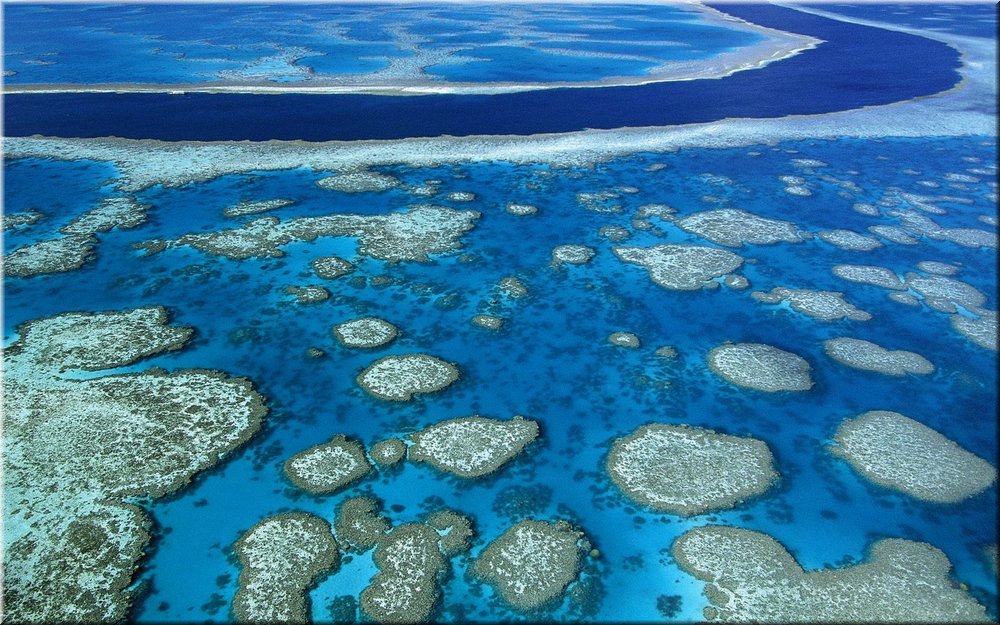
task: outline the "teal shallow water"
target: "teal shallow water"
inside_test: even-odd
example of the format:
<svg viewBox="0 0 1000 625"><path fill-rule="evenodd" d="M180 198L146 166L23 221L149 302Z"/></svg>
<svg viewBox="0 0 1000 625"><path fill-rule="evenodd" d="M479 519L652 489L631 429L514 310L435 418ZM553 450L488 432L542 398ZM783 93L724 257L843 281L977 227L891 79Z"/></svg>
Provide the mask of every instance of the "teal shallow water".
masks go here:
<svg viewBox="0 0 1000 625"><path fill-rule="evenodd" d="M829 271L837 263L882 265L903 274L925 259L962 264L957 277L987 294L986 308L996 310L996 252L925 239L915 246L891 244L869 252L848 252L818 240L734 250L754 262L739 271L751 281L751 289L677 292L656 287L641 268L619 262L597 230L615 224L633 232L624 245L709 242L653 218L653 230L637 230L631 221L639 205L667 203L682 215L719 206L709 196L765 217L791 220L808 231L898 223L891 216L868 217L851 210L854 202L876 203L890 186L915 194L961 196L973 203L939 202L949 214L930 216L944 226L989 229L978 216L996 214L994 176L968 172L996 162L996 144L991 137L953 139L797 142L728 150L685 149L673 154L640 154L579 171L490 163L422 169L381 168L411 185L441 179L441 193L430 202L483 212L461 251L418 265L358 259L358 272L333 282L317 279L308 261L331 253L354 260L356 241L331 238L287 245L282 259L230 261L180 247L143 259L128 247L134 241L228 227L255 217L224 219L222 209L244 199L291 198L297 204L266 213L282 218L343 212L381 214L424 200L402 190L354 195L322 190L314 182L329 174L304 169L225 176L210 182L144 190L136 198L153 206L148 223L134 230L100 235L96 261L73 273L5 280L5 345L22 321L72 310L110 310L162 303L177 323L198 329L188 348L132 367L211 368L249 377L272 403L265 427L244 449L177 495L149 505L158 533L139 575L150 587L133 614L138 621L226 620L239 570L227 549L253 523L282 510L303 508L330 520L339 501L367 490L384 501L389 518L402 523L441 503L473 516L477 532L472 557L510 525L513 494L535 518L571 518L585 530L603 554L592 574L604 588L589 612L571 611L568 603L550 615L558 619L657 620L657 596L681 596L677 621L701 618L701 584L675 567L667 549L684 530L711 522L762 530L776 537L809 569L860 561L872 539L891 535L926 541L946 551L956 575L997 617L995 582L978 554L983 545L996 542L996 487L962 504L937 507L869 485L822 448L842 419L872 409L896 410L929 425L983 458L996 461L996 356L952 331L947 315L890 301L883 289L841 281ZM601 470L611 440L652 421L693 424L764 439L773 450L782 479L777 489L733 510L686 519L647 511L623 499ZM489 481L464 482L415 464L372 477L340 494L318 498L296 490L282 478L281 465L291 455L341 432L369 443L444 419L476 413L504 419L519 413L540 421L543 438ZM48 217L28 230L4 236L7 250L43 237L113 192L114 169L106 164L19 159L5 167L5 209L10 212L36 207ZM715 378L704 365L707 351L726 340L769 343L803 355L812 365L816 385L809 393L768 395L738 389ZM381 355L425 351L459 364L463 379L445 391L401 406L371 399L353 383L359 370ZM822 340L847 335L922 354L938 367L930 377L883 378L843 367L823 355ZM752 300L749 292L778 286L837 290L874 319L825 323ZM444 593L442 620L493 620L515 618L487 589L465 580L466 560L458 559ZM365 353L340 348L329 331L333 324L364 315L378 315L399 326L403 336L387 348ZM313 616L326 621L333 597L361 592L372 572L369 556L357 557L312 592ZM598 253L588 265L557 270L549 267L551 248L569 243L593 246ZM619 187L621 213L592 213L578 204L575 194ZM328 302L303 307L282 292L284 286L321 283L334 294ZM518 274L531 290L527 300L490 302L497 279ZM468 322L481 311L509 318L504 330L493 334ZM634 331L644 343L637 351L613 347L605 339L614 331ZM807 198L787 194L778 176L801 175L814 194ZM540 207L535 216L517 217L503 210L510 200ZM791 163L794 158L819 159L829 165L810 172ZM679 359L663 361L652 352L666 343L677 347ZM477 200L461 204L444 198L450 191L473 191ZM852 198L839 195L844 179L859 186ZM974 175L980 182L951 182L946 173ZM389 274L397 283L377 288L370 278ZM328 357L311 361L304 352L315 345Z"/></svg>

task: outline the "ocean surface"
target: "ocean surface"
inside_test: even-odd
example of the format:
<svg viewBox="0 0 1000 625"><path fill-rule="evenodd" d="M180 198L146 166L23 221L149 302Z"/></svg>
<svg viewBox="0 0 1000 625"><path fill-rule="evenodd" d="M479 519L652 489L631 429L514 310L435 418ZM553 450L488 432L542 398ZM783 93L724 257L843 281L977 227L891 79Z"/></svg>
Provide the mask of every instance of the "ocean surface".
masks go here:
<svg viewBox="0 0 1000 625"><path fill-rule="evenodd" d="M873 539L892 536L926 541L946 552L956 576L996 619L996 586L980 550L997 539L997 488L957 505L931 505L869 484L824 449L841 420L872 409L896 410L923 422L984 459L997 456L997 356L952 331L947 315L890 301L882 288L843 281L829 271L837 263L882 265L903 274L927 259L960 265L957 277L987 294L986 308L997 309L996 252L927 239L912 247L890 243L869 252L845 251L822 241L743 247L749 290L669 291L654 285L644 269L618 261L599 228L619 225L632 233L624 245L708 242L655 218L651 230L632 223L637 207L653 202L672 205L680 216L724 205L794 222L807 231L897 223L892 216L870 217L851 210L854 202L877 203L888 188L928 195L961 195L972 203L937 202L948 214L931 216L943 226L989 229L978 217L996 213L989 176L969 174L997 161L996 137L807 141L733 149L684 149L672 154L635 154L587 170L485 163L429 168L379 167L409 185L442 180L433 203L483 212L461 250L423 263L390 264L356 256L356 240L338 237L287 245L283 259L233 261L181 247L143 258L129 246L137 241L231 227L254 217L224 218L221 210L242 200L293 199L296 204L267 213L281 218L338 213L383 214L423 200L399 188L379 193L349 194L321 189L314 183L330 173L304 169L238 174L172 188L150 187L135 196L152 207L149 222L133 230L100 234L96 260L75 272L4 281L6 345L23 321L73 310L100 311L164 304L176 324L197 328L189 348L125 368L211 368L250 378L273 407L261 432L231 458L174 496L144 504L156 523L154 540L137 576L147 586L132 615L139 622L227 621L239 570L229 548L243 532L268 515L296 508L331 519L339 501L366 491L378 496L396 524L444 504L472 516L477 534L471 556L523 516L571 519L585 530L602 556L586 574L600 582L587 609L562 608L544 616L561 620L700 620L703 585L679 570L668 554L672 541L691 527L718 522L766 532L781 541L807 569L860 562ZM687 519L651 512L624 499L602 471L612 440L647 422L686 423L763 439L774 453L781 479L777 489L734 509ZM291 486L281 472L288 456L343 433L367 444L442 420L472 414L503 418L522 413L540 422L542 438L492 479L465 482L413 463L372 476L334 496L312 496ZM46 237L104 197L115 196L115 168L98 162L15 159L4 166L5 211L39 208L47 217L27 230L4 234L6 249ZM800 354L811 363L816 386L808 393L765 394L736 389L707 369L706 352L725 341L764 342ZM422 350L458 364L463 378L444 391L402 405L374 400L359 389L353 378L376 357ZM893 378L852 370L824 356L822 340L846 335L920 353L938 366L933 375ZM824 322L751 299L750 292L778 286L840 291L873 320ZM465 576L469 555L458 558L443 593L442 621L492 621L521 618ZM359 594L375 571L369 554L352 559L310 593L313 619L329 621L334 598ZM382 317L401 328L399 340L373 353L344 349L331 336L331 325L368 314ZM337 280L318 280L308 261L331 253L357 262L358 272ZM588 265L551 268L550 251L560 244L585 244L598 250ZM581 207L575 194L619 188L621 213L594 212ZM319 283L333 293L328 302L298 305L283 287ZM521 277L531 293L524 301L497 297L495 283L509 274ZM486 311L509 319L497 334L470 324L471 317ZM638 334L643 347L631 350L609 345L606 337L617 330ZM812 196L789 195L779 176L800 175ZM524 218L504 211L510 201L537 205L540 212ZM662 345L675 345L680 357L668 361L652 353ZM476 193L473 202L452 202L444 196L454 190ZM828 166L805 170L791 159L818 159ZM322 360L307 357L310 346L328 352ZM375 286L377 275L392 277L390 286ZM973 176L979 183L957 181L955 173ZM858 185L846 197L843 180Z"/></svg>
<svg viewBox="0 0 1000 625"><path fill-rule="evenodd" d="M401 138L451 135L555 133L600 128L655 126L714 121L732 117L767 118L801 114L817 114L889 103L938 93L958 84L959 52L945 43L910 34L859 25L770 5L718 5L725 12L764 26L818 38L824 42L813 49L753 71L741 71L728 77L600 88L558 88L492 95L426 95L418 97L375 95L344 95L317 97L313 95L183 94L43 93L4 95L4 123L7 136L49 135L53 136L155 138L166 140L235 140L300 139L309 141Z"/></svg>

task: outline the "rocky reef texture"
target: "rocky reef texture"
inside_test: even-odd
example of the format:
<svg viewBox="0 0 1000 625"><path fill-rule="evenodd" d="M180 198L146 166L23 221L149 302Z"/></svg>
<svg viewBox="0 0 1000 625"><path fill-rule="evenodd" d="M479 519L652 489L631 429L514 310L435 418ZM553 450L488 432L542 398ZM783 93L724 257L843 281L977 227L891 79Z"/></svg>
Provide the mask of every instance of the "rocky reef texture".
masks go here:
<svg viewBox="0 0 1000 625"><path fill-rule="evenodd" d="M998 347L997 334L997 311L979 311L979 317L971 318L958 314L952 314L951 323L954 329L963 335L975 344L986 349L997 351Z"/></svg>
<svg viewBox="0 0 1000 625"><path fill-rule="evenodd" d="M569 264L578 265L587 264L597 252L593 248L581 245L560 245L553 249L551 256L553 265Z"/></svg>
<svg viewBox="0 0 1000 625"><path fill-rule="evenodd" d="M316 184L325 189L349 193L374 192L385 191L400 186L401 182L395 177L388 175L366 170L343 172L318 180Z"/></svg>
<svg viewBox="0 0 1000 625"><path fill-rule="evenodd" d="M361 496L345 500L338 508L336 512L334 527L337 538L344 549L357 552L364 552L374 547L389 531L391 526L388 520L380 515L381 505L379 501L371 497Z"/></svg>
<svg viewBox="0 0 1000 625"><path fill-rule="evenodd" d="M752 298L763 303L772 304L778 304L785 301L796 311L822 321L832 321L845 318L856 321L866 321L872 318L871 314L857 308L845 300L841 292L775 287L770 292L756 291L751 294Z"/></svg>
<svg viewBox="0 0 1000 625"><path fill-rule="evenodd" d="M536 206L520 203L511 202L507 204L506 211L511 214L519 216L525 216L537 213L538 209Z"/></svg>
<svg viewBox="0 0 1000 625"><path fill-rule="evenodd" d="M407 211L381 215L342 214L319 217L300 217L282 221L275 217L261 217L236 228L184 235L174 240L147 242L144 246L151 251L177 246L190 246L206 253L239 260L255 257L281 257L285 253L279 248L294 241L312 241L320 237L353 237L359 240L358 254L390 262L413 261L426 262L430 255L453 251L461 246L459 239L481 215L476 211L460 211L438 206L422 204L410 207Z"/></svg>
<svg viewBox="0 0 1000 625"><path fill-rule="evenodd" d="M616 440L611 448L605 467L612 480L629 499L663 512L687 516L733 507L744 500L765 493L779 477L773 466L773 457L766 443L757 439L732 436L701 428L660 424L649 424L641 427L628 436Z"/></svg>
<svg viewBox="0 0 1000 625"><path fill-rule="evenodd" d="M565 521L550 523L534 520L525 520L514 525L487 546L469 569L473 575L491 585L506 602L520 612L531 612L560 601L567 586L578 578L581 564L581 543L586 541L584 534Z"/></svg>
<svg viewBox="0 0 1000 625"><path fill-rule="evenodd" d="M837 362L853 368L881 373L892 376L903 376L909 374L929 375L936 369L931 362L918 353L901 350L889 350L869 341L846 337L824 340L825 353Z"/></svg>
<svg viewBox="0 0 1000 625"><path fill-rule="evenodd" d="M146 212L150 206L141 204L131 197L114 197L105 199L96 207L82 214L60 229L63 234L70 235L84 236L116 229L131 229L143 224L147 218Z"/></svg>
<svg viewBox="0 0 1000 625"><path fill-rule="evenodd" d="M949 241L961 246L971 248L998 248L998 236L996 232L970 228L946 228L941 226L927 216L912 210L897 210L887 213L891 216L897 217L900 221L900 227L911 234L937 240Z"/></svg>
<svg viewBox="0 0 1000 625"><path fill-rule="evenodd" d="M254 623L310 623L307 590L321 577L336 570L340 562L338 546L328 522L314 515L303 512L289 512L264 519L243 535L232 548L243 566L238 580L239 588L233 600L233 615L237 622Z"/></svg>
<svg viewBox="0 0 1000 625"><path fill-rule="evenodd" d="M487 314L480 314L473 317L472 322L475 325L488 330L499 330L503 325L505 320L501 317Z"/></svg>
<svg viewBox="0 0 1000 625"><path fill-rule="evenodd" d="M883 246L883 245L877 238L860 234L851 230L839 229L819 232L817 236L824 241L844 250L855 251L870 251Z"/></svg>
<svg viewBox="0 0 1000 625"><path fill-rule="evenodd" d="M918 269L925 272L945 276L949 276L953 275L959 271L959 267L947 263L936 261L922 261L917 264Z"/></svg>
<svg viewBox="0 0 1000 625"><path fill-rule="evenodd" d="M217 371L181 370L170 374L158 369L137 373L70 379L61 376L68 369L98 370L126 365L155 354L182 347L192 330L167 326L163 308L94 314L71 313L29 322L18 328L20 338L4 352L4 388L5 618L19 622L118 621L127 619L133 592L132 574L148 542L150 522L142 508L125 502L128 498L157 498L183 487L197 473L213 466L257 432L266 410L262 398L245 379L231 378Z"/></svg>
<svg viewBox="0 0 1000 625"><path fill-rule="evenodd" d="M74 235L43 240L19 247L5 255L3 262L3 274L8 277L27 277L35 275L72 271L82 266L92 258L97 239L89 235Z"/></svg>
<svg viewBox="0 0 1000 625"><path fill-rule="evenodd" d="M427 462L438 469L465 478L477 478L493 473L517 455L539 435L538 424L534 421L518 416L506 421L475 416L446 420L409 436L413 444L409 450L409 459L418 462Z"/></svg>
<svg viewBox="0 0 1000 625"><path fill-rule="evenodd" d="M915 245L919 243L918 239L914 237L906 230L897 226L880 224L869 226L868 231L894 243L905 245Z"/></svg>
<svg viewBox="0 0 1000 625"><path fill-rule="evenodd" d="M300 304L306 304L319 303L330 299L330 292L323 287L315 285L307 285L305 286L289 286L284 288L284 292L295 297L296 302Z"/></svg>
<svg viewBox="0 0 1000 625"><path fill-rule="evenodd" d="M617 332L610 334L607 340L610 343L617 346L629 348L637 348L641 346L641 341L635 334L627 332Z"/></svg>
<svg viewBox="0 0 1000 625"><path fill-rule="evenodd" d="M332 332L339 342L346 347L355 348L372 349L386 345L394 340L398 335L398 330L396 326L382 319L375 317L365 317L348 321L334 326Z"/></svg>
<svg viewBox="0 0 1000 625"><path fill-rule="evenodd" d="M26 228L33 225L44 218L44 214L36 209L29 209L25 211L10 213L5 213L0 217L0 221L3 231L18 230Z"/></svg>
<svg viewBox="0 0 1000 625"><path fill-rule="evenodd" d="M806 360L797 355L766 344L738 343L721 345L711 350L708 356L708 362L712 371L724 379L738 386L768 392L793 391L806 391L812 387L811 368Z"/></svg>
<svg viewBox="0 0 1000 625"><path fill-rule="evenodd" d="M410 523L396 527L385 537L381 539L374 553L374 560L379 570L370 585L361 592L361 606L366 615L377 622L388 623L411 623L428 621L440 596L439 579L445 570L447 562L438 545L440 535L432 528L422 523Z"/></svg>
<svg viewBox="0 0 1000 625"><path fill-rule="evenodd" d="M427 517L426 524L436 530L441 537L439 542L442 553L449 558L468 551L471 547L470 539L475 535L470 521L466 516L449 509L443 509L434 512Z"/></svg>
<svg viewBox="0 0 1000 625"><path fill-rule="evenodd" d="M260 213L281 208L295 204L293 200L277 198L277 199L254 201L242 201L223 210L224 217L236 217Z"/></svg>
<svg viewBox="0 0 1000 625"><path fill-rule="evenodd" d="M526 298L529 293L528 288L521 279L515 276L507 276L498 281L497 287L502 293L511 298L516 299Z"/></svg>
<svg viewBox="0 0 1000 625"><path fill-rule="evenodd" d="M359 442L347 440L343 435L336 435L330 441L310 448L292 456L284 465L284 471L291 482L301 489L318 494L332 493L343 488L368 474L371 468L363 447Z"/></svg>
<svg viewBox="0 0 1000 625"><path fill-rule="evenodd" d="M395 438L390 438L378 442L373 445L370 450L370 455L373 461L378 465L387 467L395 465L404 459L407 453L407 446L402 440Z"/></svg>
<svg viewBox="0 0 1000 625"><path fill-rule="evenodd" d="M410 401L414 395L439 391L450 385L459 378L459 370L455 365L430 355L420 353L412 354L386 356L377 360L365 369L357 378L358 384L367 392L377 398L389 401Z"/></svg>
<svg viewBox="0 0 1000 625"><path fill-rule="evenodd" d="M923 297L923 303L929 307L940 312L951 313L957 312L956 306L960 306L974 313L980 310L986 301L986 296L981 292L969 284L953 278L937 275L922 275L910 272L905 275L905 282L908 287Z"/></svg>
<svg viewBox="0 0 1000 625"><path fill-rule="evenodd" d="M892 290L905 290L906 286L896 273L890 269L878 266L841 264L833 267L831 272L838 277L853 282L868 284Z"/></svg>
<svg viewBox="0 0 1000 625"><path fill-rule="evenodd" d="M745 244L772 244L781 242L796 243L804 240L793 222L763 218L740 209L721 209L694 213L676 221L679 227L717 244L732 247L741 247Z"/></svg>
<svg viewBox="0 0 1000 625"><path fill-rule="evenodd" d="M318 277L326 279L335 279L355 271L356 267L350 262L336 256L315 258L310 264L314 272Z"/></svg>
<svg viewBox="0 0 1000 625"><path fill-rule="evenodd" d="M709 247L686 245L661 244L650 247L614 247L613 251L620 260L646 268L655 283L667 289L684 290L696 290L707 286L709 281L732 272L742 266L743 258L729 251Z"/></svg>
<svg viewBox="0 0 1000 625"><path fill-rule="evenodd" d="M890 411L870 411L851 419L845 419L837 429L831 451L835 455L843 458L859 473L876 484L905 493L921 500L939 503L954 503L971 497L989 488L996 481L996 468L932 429L899 413Z"/></svg>
<svg viewBox="0 0 1000 625"><path fill-rule="evenodd" d="M707 621L774 622L981 622L988 621L983 607L968 593L953 586L948 575L952 565L944 553L929 544L894 538L880 540L869 547L865 562L840 569L805 571L779 542L767 534L739 528L710 525L691 529L674 541L670 551L680 568L705 582L704 593L710 604L703 612Z"/></svg>

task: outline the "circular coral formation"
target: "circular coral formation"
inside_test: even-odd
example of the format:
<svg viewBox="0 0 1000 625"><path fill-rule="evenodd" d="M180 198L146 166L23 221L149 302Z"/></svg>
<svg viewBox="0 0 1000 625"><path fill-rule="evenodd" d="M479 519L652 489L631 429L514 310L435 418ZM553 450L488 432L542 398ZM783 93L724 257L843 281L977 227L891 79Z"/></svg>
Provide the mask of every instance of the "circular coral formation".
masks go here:
<svg viewBox="0 0 1000 625"><path fill-rule="evenodd" d="M790 307L799 312L823 321L831 321L845 318L857 321L866 321L872 318L871 314L857 308L845 300L842 293L838 292L801 289L791 289L783 287L777 287L768 292L757 291L751 294L751 298L764 303L777 304L788 300Z"/></svg>
<svg viewBox="0 0 1000 625"><path fill-rule="evenodd" d="M352 272L356 270L355 265L343 259L336 256L318 257L309 263L317 277L327 279L335 279Z"/></svg>
<svg viewBox="0 0 1000 625"><path fill-rule="evenodd" d="M514 525L489 545L474 562L470 570L473 575L493 586L503 599L517 610L524 612L536 610L561 599L566 587L578 577L580 569L582 532L575 530L568 522L560 521L552 524L534 520L525 520Z"/></svg>
<svg viewBox="0 0 1000 625"><path fill-rule="evenodd" d="M869 411L853 419L845 419L837 429L831 451L834 455L844 458L855 470L874 483L902 492L919 499L939 503L953 503L975 496L990 487L996 481L996 469L986 461L969 452L936 431L899 413L890 411Z"/></svg>
<svg viewBox="0 0 1000 625"><path fill-rule="evenodd" d="M389 401L410 401L414 394L435 392L444 389L459 378L459 372L456 366L433 356L418 353L412 354L386 356L374 362L357 377L358 384L367 392L377 398Z"/></svg>
<svg viewBox="0 0 1000 625"><path fill-rule="evenodd" d="M438 531L441 536L440 541L440 547L443 554L449 558L469 550L471 546L470 540L474 535L470 520L466 517L452 510L444 509L435 512L428 516L426 522L429 526Z"/></svg>
<svg viewBox="0 0 1000 625"><path fill-rule="evenodd" d="M679 353L675 347L668 345L658 348L655 352L656 355L662 358L669 359L674 359L678 357Z"/></svg>
<svg viewBox="0 0 1000 625"><path fill-rule="evenodd" d="M696 427L650 424L639 428L630 435L616 440L608 456L605 468L612 480L628 498L659 511L688 516L732 507L744 500L765 493L778 478L773 465L773 457L765 442L756 439L736 437Z"/></svg>
<svg viewBox="0 0 1000 625"><path fill-rule="evenodd" d="M709 247L685 245L662 244L646 248L634 247L616 247L612 249L620 260L647 268L653 281L664 288L679 290L696 290L705 287L709 281L732 272L742 265L743 258L729 251Z"/></svg>
<svg viewBox="0 0 1000 625"><path fill-rule="evenodd" d="M497 285L500 291L509 297L517 299L525 298L528 294L528 288L517 276L509 276L500 280Z"/></svg>
<svg viewBox="0 0 1000 625"><path fill-rule="evenodd" d="M721 209L694 213L677 221L677 225L684 230L694 233L717 244L732 247L742 247L744 243L757 244L772 244L781 242L794 243L803 241L795 224L787 221L767 219L742 210L734 209Z"/></svg>
<svg viewBox="0 0 1000 625"><path fill-rule="evenodd" d="M284 470L290 481L298 487L316 494L332 493L365 476L371 468L361 444L355 441L349 441L342 435L336 435L328 442L308 449L293 456L285 463Z"/></svg>
<svg viewBox="0 0 1000 625"><path fill-rule="evenodd" d="M351 348L373 349L389 344L398 336L398 330L396 326L382 319L375 317L365 317L348 321L334 326L332 331L337 340L344 346Z"/></svg>
<svg viewBox="0 0 1000 625"><path fill-rule="evenodd" d="M537 213L538 208L532 205L512 202L509 202L506 207L506 211L511 214L519 216L525 216Z"/></svg>
<svg viewBox="0 0 1000 625"><path fill-rule="evenodd" d="M709 352L708 361L712 371L729 382L742 387L768 392L793 391L806 391L812 387L811 368L806 360L797 355L766 344L740 343L719 346Z"/></svg>
<svg viewBox="0 0 1000 625"><path fill-rule="evenodd" d="M413 444L409 450L409 458L416 462L427 462L438 469L465 478L481 477L494 472L517 455L539 435L538 424L534 421L517 416L508 421L472 416L446 420L409 436Z"/></svg>
<svg viewBox="0 0 1000 625"><path fill-rule="evenodd" d="M447 198L452 201L457 202L467 202L474 201L476 197L474 193L470 192L462 191L455 191L447 194Z"/></svg>
<svg viewBox="0 0 1000 625"><path fill-rule="evenodd" d="M472 322L474 325L491 330L499 330L503 325L505 320L501 317L487 314L480 314L473 317Z"/></svg>
<svg viewBox="0 0 1000 625"><path fill-rule="evenodd" d="M557 265L564 264L571 264L578 265L585 264L591 260L596 253L595 249L582 245L560 245L553 249L551 254L553 264Z"/></svg>
<svg viewBox="0 0 1000 625"><path fill-rule="evenodd" d="M378 442L371 447L370 452L371 457L374 462L381 466L393 466L405 458L408 449L402 440L394 438L383 440Z"/></svg>
<svg viewBox="0 0 1000 625"><path fill-rule="evenodd" d="M943 552L929 544L900 539L882 539L870 546L865 562L852 566L829 570L805 571L779 542L767 534L734 527L704 526L690 530L675 540L670 550L679 567L705 583L704 593L710 605L704 609L705 620L729 622L834 622L853 623L890 621L901 622L988 622L984 607L965 591L955 587L949 577L951 563Z"/></svg>
<svg viewBox="0 0 1000 625"><path fill-rule="evenodd" d="M825 353L837 362L853 368L881 373L892 376L903 376L907 374L929 375L935 371L934 365L924 357L914 352L900 350L892 351L868 341L846 337L841 337L828 340L824 342Z"/></svg>
<svg viewBox="0 0 1000 625"><path fill-rule="evenodd" d="M635 334L627 332L615 332L608 337L607 341L613 345L629 348L639 348L641 345L640 339Z"/></svg>
<svg viewBox="0 0 1000 625"><path fill-rule="evenodd" d="M391 526L388 520L379 514L381 507L380 502L374 498L365 496L348 498L336 509L334 528L337 538L346 550L358 552L365 552L372 548L382 540L389 531Z"/></svg>
<svg viewBox="0 0 1000 625"><path fill-rule="evenodd" d="M324 520L306 512L290 512L265 519L246 532L236 543L233 548L243 567L238 580L239 588L233 600L233 613L236 621L246 623L287 622L306 623L309 619L307 590L322 575L335 570L339 565L339 550L329 524Z"/></svg>

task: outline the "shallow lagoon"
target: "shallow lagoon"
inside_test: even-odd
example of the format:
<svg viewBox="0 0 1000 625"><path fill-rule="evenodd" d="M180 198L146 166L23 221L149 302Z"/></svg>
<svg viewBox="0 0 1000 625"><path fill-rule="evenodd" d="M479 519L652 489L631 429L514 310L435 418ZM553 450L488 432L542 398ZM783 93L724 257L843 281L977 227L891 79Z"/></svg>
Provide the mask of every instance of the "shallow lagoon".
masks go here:
<svg viewBox="0 0 1000 625"><path fill-rule="evenodd" d="M658 620L657 596L680 595L679 621L701 618L701 584L676 568L667 549L685 529L712 522L736 525L775 535L807 568L858 561L875 537L900 536L928 542L946 551L956 575L996 615L995 582L979 555L983 544L996 542L996 488L967 502L947 507L925 504L868 484L822 448L843 418L873 409L895 410L929 425L983 458L996 457L996 353L976 346L952 330L946 314L890 301L885 289L841 280L830 269L840 263L881 265L904 275L926 259L961 264L957 277L987 294L986 308L996 310L996 249L971 249L924 237L914 247L889 243L868 252L846 251L815 238L801 243L739 248L750 289L683 292L663 290L641 268L619 262L598 229L616 225L632 232L622 246L709 242L654 217L651 230L632 222L640 205L667 203L681 216L726 205L770 218L790 220L811 233L840 227L864 233L870 224L899 224L891 215L867 216L853 210L854 203L878 204L888 186L926 195L962 195L973 203L937 202L949 213L932 217L943 226L990 229L978 216L996 214L989 174L972 184L945 178L996 162L993 138L794 142L727 150L685 149L673 154L640 154L583 170L487 163L421 169L379 168L413 187L433 178L442 181L435 203L483 212L461 251L421 264L355 259L356 242L343 237L288 244L283 259L232 261L177 247L144 259L129 247L132 242L228 227L253 218L223 218L222 210L243 200L294 199L297 203L268 212L280 218L347 212L379 214L427 200L398 187L382 193L348 194L321 189L314 182L330 174L305 169L225 176L209 182L141 191L135 197L153 207L150 221L135 230L100 234L96 261L75 272L5 281L5 345L12 341L17 323L70 310L102 310L164 304L176 323L197 328L191 347L132 367L213 368L250 377L272 403L264 428L240 453L178 495L148 506L160 530L140 576L151 586L134 613L140 621L226 620L239 570L228 549L241 533L266 516L294 507L331 519L337 503L364 490L376 494L393 522L413 521L433 497L475 519L473 557L511 525L511 488L532 485L520 498L521 510L543 517L565 516L580 524L602 554L596 567L604 588L593 613L571 612L567 602L554 615L559 618ZM685 423L764 440L773 451L781 481L775 490L734 510L687 519L654 513L625 501L601 470L611 441L650 421ZM476 413L503 419L521 413L541 423L542 439L494 477L478 483L443 477L429 467L410 463L331 496L311 496L293 488L281 475L286 458L342 432L367 444L449 418ZM4 168L7 212L36 207L48 216L24 231L4 233L7 250L49 234L108 195L115 172L107 164L20 159ZM725 340L769 343L804 356L813 366L814 388L807 393L770 395L739 390L708 372L704 355ZM404 405L373 400L354 384L355 375L379 356L424 351L458 364L464 377L444 391ZM846 335L922 354L938 367L931 376L882 377L844 367L823 355L823 340ZM871 321L821 322L784 307L758 304L749 294L780 286L842 291L851 302L874 315ZM514 616L484 587L465 581L466 560L460 558L444 591L443 620L493 620ZM365 315L382 317L402 330L396 342L370 354L342 348L330 332L334 324ZM333 597L359 593L374 571L369 554L355 558L311 593L314 619L328 621ZM316 281L308 262L332 254L357 263L359 271L334 281ZM577 194L631 186L639 192L619 192L620 213L590 212L577 203ZM586 265L550 268L552 248L565 244L590 245L598 254ZM333 293L327 302L303 307L283 292L284 286L320 282ZM493 300L498 279L518 274L529 289L529 298ZM499 333L475 327L470 319L485 311L508 319ZM615 331L634 332L643 343L639 349L621 349L605 341ZM785 193L781 175L803 177L808 197ZM516 216L504 210L510 201L538 206L535 215ZM668 361L653 354L662 345L675 345L680 357ZM474 191L474 202L450 202L451 191ZM791 161L805 157L828 164L811 170ZM316 361L305 354L314 345L329 355ZM370 278L386 274L395 280L386 287Z"/></svg>

